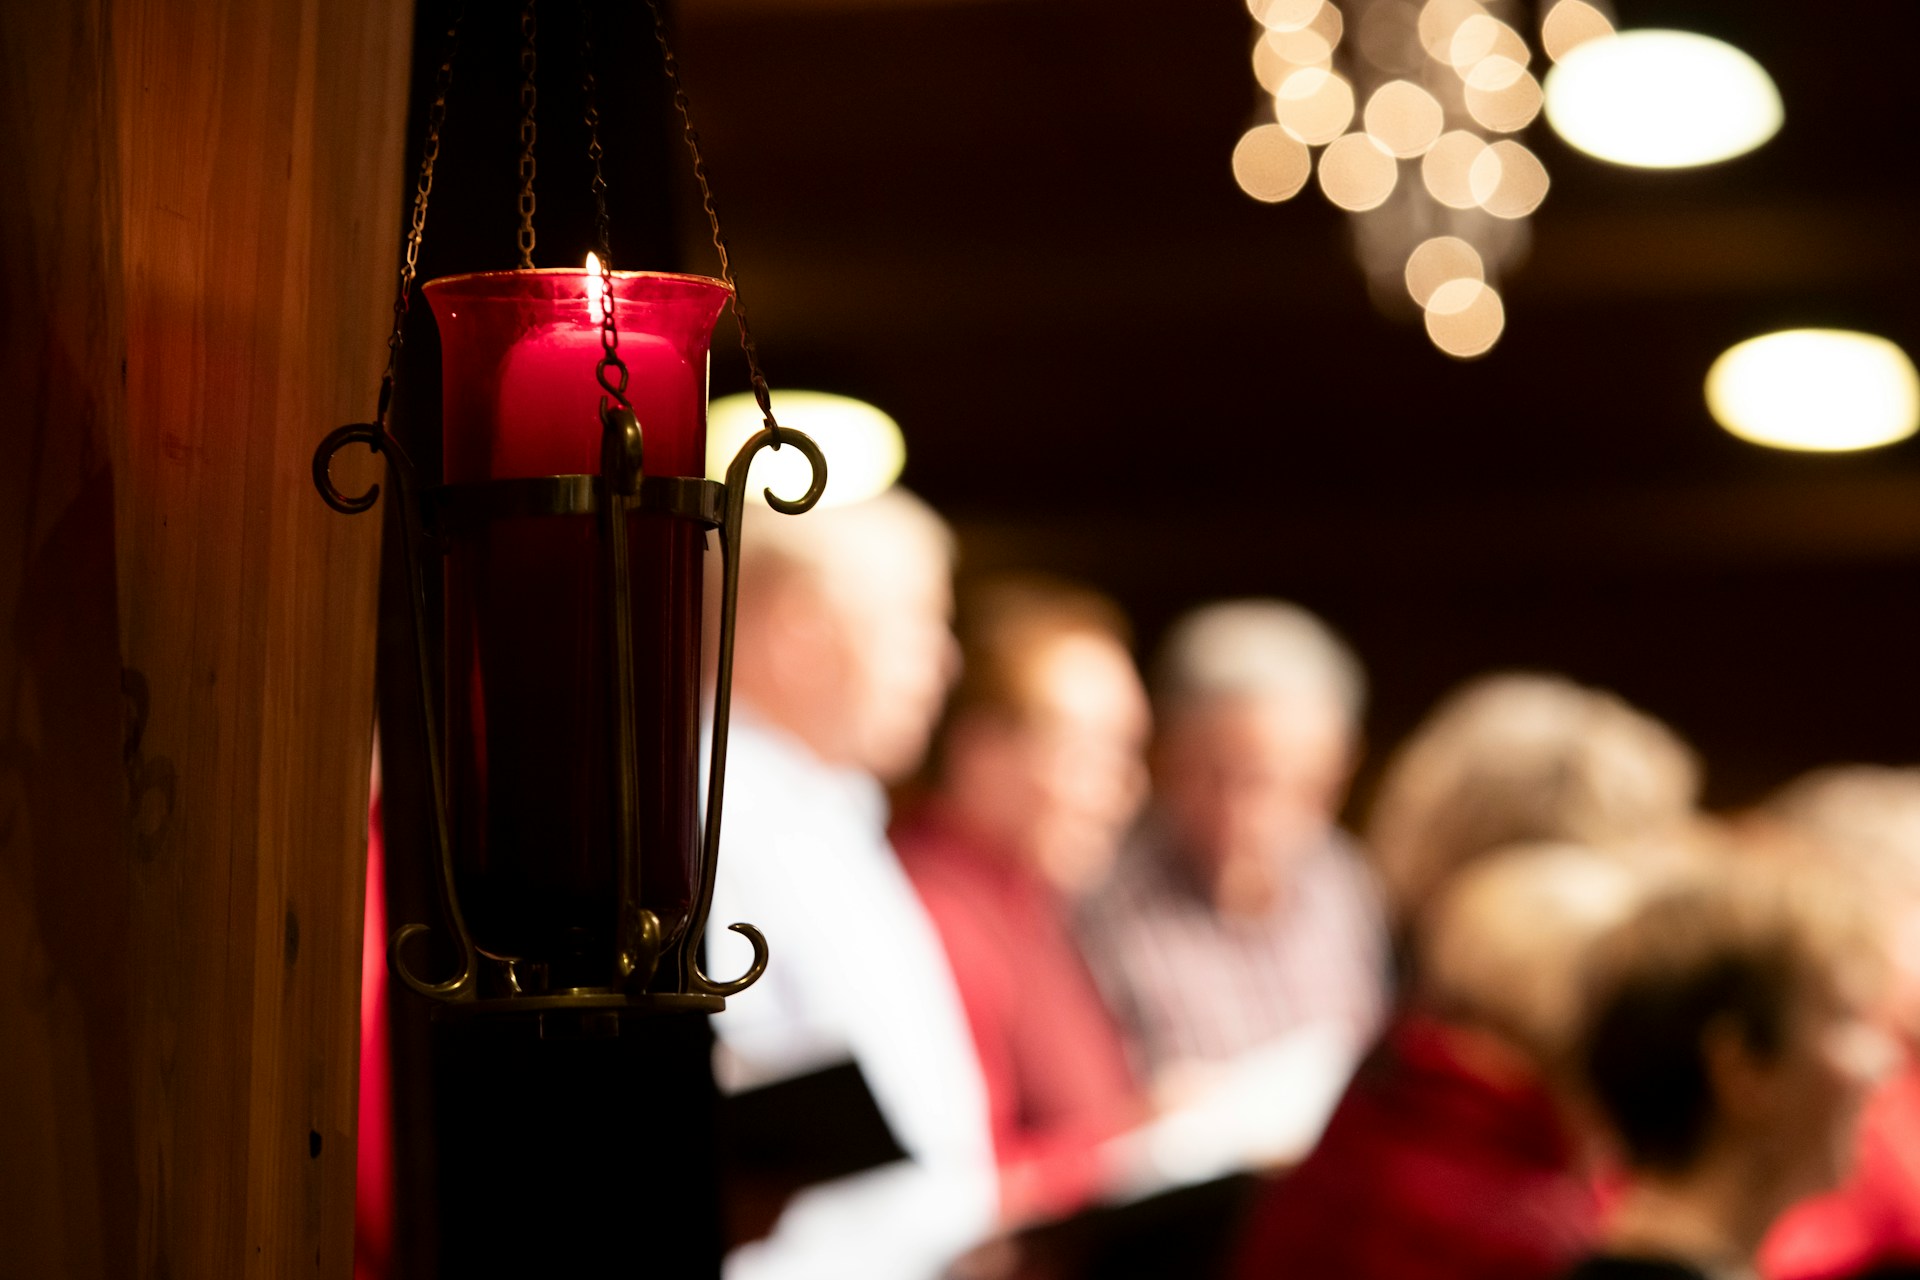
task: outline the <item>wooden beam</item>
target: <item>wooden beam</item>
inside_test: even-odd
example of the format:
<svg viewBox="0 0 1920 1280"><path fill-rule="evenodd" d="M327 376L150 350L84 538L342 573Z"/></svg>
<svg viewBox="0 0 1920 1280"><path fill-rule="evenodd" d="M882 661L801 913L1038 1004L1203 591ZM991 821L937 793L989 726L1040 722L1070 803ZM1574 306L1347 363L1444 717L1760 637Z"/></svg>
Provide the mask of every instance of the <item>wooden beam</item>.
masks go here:
<svg viewBox="0 0 1920 1280"><path fill-rule="evenodd" d="M373 668L378 521L335 517L312 494L306 460L322 433L371 412L398 225L411 8L359 0L43 0L0 12L1 169L10 189L0 205L0 367L7 396L0 505L0 1024L8 1028L0 1066L0 1233L20 1274L73 1276L351 1274L359 936Z"/></svg>

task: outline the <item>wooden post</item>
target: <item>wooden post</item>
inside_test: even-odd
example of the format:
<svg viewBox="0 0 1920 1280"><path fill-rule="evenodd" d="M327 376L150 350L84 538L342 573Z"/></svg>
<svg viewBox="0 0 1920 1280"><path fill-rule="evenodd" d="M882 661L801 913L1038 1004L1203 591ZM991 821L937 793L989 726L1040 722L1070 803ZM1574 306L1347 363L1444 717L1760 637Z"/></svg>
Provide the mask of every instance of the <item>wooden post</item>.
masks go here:
<svg viewBox="0 0 1920 1280"><path fill-rule="evenodd" d="M0 682L0 1273L28 1276L347 1276L351 1273L358 975L379 519L337 517L319 502L306 475L312 447L328 429L371 415L398 233L411 6L363 0L33 0L0 14Z"/></svg>

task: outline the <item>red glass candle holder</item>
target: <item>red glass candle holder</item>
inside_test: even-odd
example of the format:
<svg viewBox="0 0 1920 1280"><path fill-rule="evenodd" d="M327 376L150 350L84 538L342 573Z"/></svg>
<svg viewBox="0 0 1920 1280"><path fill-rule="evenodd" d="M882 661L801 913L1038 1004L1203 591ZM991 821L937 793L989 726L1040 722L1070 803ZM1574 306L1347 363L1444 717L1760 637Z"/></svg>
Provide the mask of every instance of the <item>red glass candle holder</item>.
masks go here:
<svg viewBox="0 0 1920 1280"><path fill-rule="evenodd" d="M602 524L576 515L499 514L447 543L445 563L445 782L455 888L476 948L512 962L548 991L604 986L620 978L609 970L619 928L617 686L609 644ZM425 285L442 340L444 475L448 487L601 472L600 319L588 293L605 279L578 269L476 273ZM703 528L666 513L641 509L625 520L629 565L639 902L658 919L660 949L669 954L687 929L699 887L701 832L697 813ZM631 372L629 395L642 432L647 477L703 475L708 346L728 289L718 281L683 274L617 273L612 277L620 354Z"/></svg>
<svg viewBox="0 0 1920 1280"><path fill-rule="evenodd" d="M760 493L774 510L796 516L816 505L828 481L825 456L806 434L767 424L735 454L723 483L703 478L707 343L728 287L701 277L630 273L613 280L622 364L604 371L632 407L604 398L600 320L586 271L530 271L453 277L426 285L444 340L446 483L426 486L386 424L392 371L382 383L377 421L336 428L315 449L311 477L325 503L345 515L372 510L381 486L350 496L332 484L331 460L351 444L382 454L399 496L427 772L433 783L440 901L460 967L437 982L419 975L402 952L428 925L405 924L389 940L389 963L398 980L451 1015L528 1015L582 1020L575 1031L627 1015L718 1010L765 972L770 950L751 923L730 924L754 949L748 969L728 980L706 974L699 956L713 895L721 825L742 530L752 461L760 449L794 447L808 460L812 480L800 496ZM697 815L703 554L708 531L717 532L722 568L704 821ZM426 580L437 552L445 582L445 663L436 663L428 637ZM444 686L444 721L435 709L434 688Z"/></svg>

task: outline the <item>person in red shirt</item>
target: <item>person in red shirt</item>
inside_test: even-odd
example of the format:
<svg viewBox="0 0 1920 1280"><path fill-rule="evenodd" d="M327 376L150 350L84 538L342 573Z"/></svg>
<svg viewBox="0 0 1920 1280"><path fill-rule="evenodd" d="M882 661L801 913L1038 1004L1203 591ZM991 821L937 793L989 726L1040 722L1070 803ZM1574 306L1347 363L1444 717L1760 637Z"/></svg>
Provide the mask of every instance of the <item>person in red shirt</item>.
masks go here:
<svg viewBox="0 0 1920 1280"><path fill-rule="evenodd" d="M1863 1113L1853 1169L1839 1188L1795 1205L1773 1226L1759 1258L1767 1280L1836 1280L1875 1268L1920 1268L1920 770L1848 766L1818 771L1788 786L1761 811L1760 824L1817 859L1822 872L1838 872L1859 885L1879 909L1876 920L1891 964L1887 1016L1903 1045L1901 1067L1878 1089Z"/></svg>
<svg viewBox="0 0 1920 1280"><path fill-rule="evenodd" d="M1094 593L1033 578L990 583L964 600L959 627L965 666L937 743L931 791L893 830L893 841L944 942L975 1041L986 1086L1006 1218L1016 1221L1065 1215L1098 1196L1109 1176L1104 1145L1145 1118L1146 1108L1119 1034L1072 939L1067 917L1073 897L1105 870L1143 798L1149 711L1117 608Z"/></svg>
<svg viewBox="0 0 1920 1280"><path fill-rule="evenodd" d="M1418 985L1404 1011L1354 1077L1317 1148L1297 1169L1281 1177L1254 1207L1234 1274L1238 1280L1339 1277L1343 1280L1551 1280L1591 1247L1599 1231L1599 1203L1565 1118L1558 1076L1577 1018L1580 961L1591 942L1625 917L1639 897L1644 875L1625 862L1575 845L1527 846L1483 856L1444 887L1418 936Z"/></svg>

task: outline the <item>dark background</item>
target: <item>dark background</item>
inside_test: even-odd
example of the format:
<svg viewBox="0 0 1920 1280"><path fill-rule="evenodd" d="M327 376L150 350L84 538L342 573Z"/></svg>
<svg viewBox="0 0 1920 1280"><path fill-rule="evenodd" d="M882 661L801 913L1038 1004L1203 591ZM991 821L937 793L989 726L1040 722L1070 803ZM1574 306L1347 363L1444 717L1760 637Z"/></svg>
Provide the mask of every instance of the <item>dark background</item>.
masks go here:
<svg viewBox="0 0 1920 1280"><path fill-rule="evenodd" d="M1769 68L1786 102L1786 127L1759 152L1696 172L1639 173L1578 156L1539 122L1525 135L1554 178L1526 260L1503 281L1509 328L1488 358L1460 365L1431 348L1413 311L1391 319L1375 309L1350 249L1347 219L1310 188L1285 206L1258 205L1235 187L1227 160L1258 99L1247 58L1256 29L1238 0L1151 4L1130 0L686 0L680 50L741 278L773 384L858 394L895 414L909 437L907 483L959 522L971 568L1032 564L1080 575L1120 596L1149 645L1176 611L1219 594L1280 593L1320 610L1352 639L1373 671L1375 761L1448 686L1490 666L1553 668L1611 687L1669 719L1707 756L1711 801L1736 805L1821 761L1913 759L1920 725L1920 444L1837 458L1766 451L1725 435L1707 416L1701 387L1710 362L1731 343L1785 325L1861 326L1919 353L1915 79L1920 7L1900 0L1829 3L1617 1L1620 25L1695 29L1734 42ZM745 386L725 327L716 339L715 394ZM685 262L708 270L695 207L683 203Z"/></svg>
<svg viewBox="0 0 1920 1280"><path fill-rule="evenodd" d="M1256 31L1239 0L685 0L676 13L678 53L772 385L856 394L895 414L909 437L908 483L957 522L967 573L1016 565L1074 574L1114 593L1136 618L1144 653L1178 610L1227 594L1283 594L1320 611L1355 643L1375 679L1372 767L1450 685L1490 667L1552 668L1613 688L1671 721L1707 758L1710 801L1735 806L1820 762L1920 758L1920 442L1842 457L1776 453L1733 440L1709 421L1700 387L1724 347L1778 326L1854 325L1919 351L1915 66L1920 10L1912 1L1687 3L1617 0L1621 26L1681 26L1729 39L1765 64L1784 95L1786 127L1759 152L1697 172L1638 173L1577 156L1539 122L1526 135L1555 183L1532 225L1532 255L1501 281L1509 327L1489 357L1461 365L1431 348L1414 313L1376 310L1350 248L1348 221L1311 188L1286 206L1262 206L1238 192L1227 159L1259 100L1247 57ZM420 277L515 265L518 4L469 4ZM601 91L616 266L712 271L715 263L667 105L643 5L601 5ZM433 1129L469 1136L498 1082L448 1079L418 1003L399 997L402 1254L411 1274L431 1274L459 1240L484 1250L501 1204L486 1182L502 1164L468 1142L436 1176ZM439 919L431 896L405 598L390 535L381 670L393 923ZM538 264L578 265L593 238L578 84L578 5L543 4ZM438 349L424 305L415 305L395 425L429 475L437 474ZM449 3L420 2L408 194ZM727 320L715 334L714 394L746 386ZM705 1048L690 1040L669 1055L702 1098ZM612 1147L659 1152L622 1125Z"/></svg>
<svg viewBox="0 0 1920 1280"><path fill-rule="evenodd" d="M1234 186L1227 159L1259 100L1247 57L1257 28L1236 0L685 0L674 17L687 88L772 385L869 398L901 420L910 444L906 481L959 524L968 571L1020 565L1073 573L1113 592L1134 613L1146 651L1175 612L1220 594L1285 594L1322 612L1354 641L1374 674L1374 762L1454 682L1492 666L1552 667L1613 688L1671 720L1709 759L1709 800L1739 805L1811 764L1918 757L1920 580L1920 442L1839 457L1770 451L1730 438L1707 417L1701 386L1711 361L1731 343L1780 326L1860 326L1920 353L1918 7L1906 0L1711 3L1617 0L1620 25L1698 29L1743 47L1771 71L1786 103L1786 127L1758 152L1698 171L1637 172L1579 156L1539 121L1524 135L1553 175L1527 257L1501 281L1509 326L1491 355L1463 365L1432 349L1413 310L1382 314L1351 254L1348 219L1310 188L1287 205L1260 205ZM470 6L420 276L514 265L519 6L490 0ZM617 264L712 272L715 259L665 103L644 5L602 5L602 92ZM577 80L578 5L543 5L538 262L574 265L592 241ZM437 391L433 331L421 306L410 331L412 419L431 425ZM715 337L714 394L745 388L744 366L725 319ZM417 95L425 95L448 5L423 2Z"/></svg>

